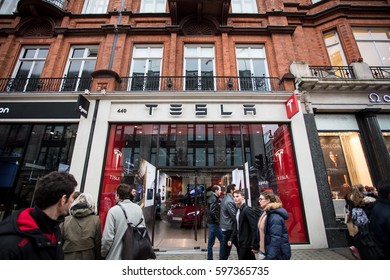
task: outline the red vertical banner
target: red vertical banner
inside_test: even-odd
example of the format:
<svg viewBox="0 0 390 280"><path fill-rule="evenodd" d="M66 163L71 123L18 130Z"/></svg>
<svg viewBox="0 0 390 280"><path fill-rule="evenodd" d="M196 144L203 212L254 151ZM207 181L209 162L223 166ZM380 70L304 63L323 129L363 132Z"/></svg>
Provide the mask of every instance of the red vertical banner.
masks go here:
<svg viewBox="0 0 390 280"><path fill-rule="evenodd" d="M286 222L291 243L300 243L307 242L307 237L304 224L304 220L297 176L295 162L290 133L288 125L281 125L274 133L273 149L274 157L275 176L277 188L277 192L283 204L283 207L287 210L289 217Z"/></svg>
<svg viewBox="0 0 390 280"><path fill-rule="evenodd" d="M295 114L299 112L299 103L296 94L293 94L287 99L286 104L286 110L288 118L291 119Z"/></svg>

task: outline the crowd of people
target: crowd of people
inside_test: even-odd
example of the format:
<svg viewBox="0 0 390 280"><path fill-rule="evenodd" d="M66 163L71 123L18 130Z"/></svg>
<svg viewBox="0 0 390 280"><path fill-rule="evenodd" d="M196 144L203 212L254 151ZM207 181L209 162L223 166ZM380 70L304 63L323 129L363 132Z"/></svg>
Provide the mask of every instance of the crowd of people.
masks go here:
<svg viewBox="0 0 390 280"><path fill-rule="evenodd" d="M77 182L72 174L60 172L53 172L39 179L36 189L33 208L26 209L5 219L0 225L0 259L54 259L79 260L120 259L123 245L122 238L128 226L128 222L145 227L145 219L141 208L137 203L134 190L130 185L124 184L117 186L115 197L117 204L109 209L103 231L101 227L101 223L96 211L94 200L91 194L76 192ZM278 195L270 191L261 192L259 198L260 211L247 205L244 191L235 189L234 184L227 186L225 196L221 196L222 188L217 185L212 187L212 192L207 201L208 252L207 259L213 260L213 248L217 238L220 244L219 259L227 260L234 244L239 260L287 260L291 258L291 248L286 223L288 212L283 208L283 204ZM382 249L381 259L390 259L390 181L385 181L378 184L378 191L358 185L353 186L345 198L352 219L356 224L356 208L363 209L371 232ZM350 248L361 253L365 250L360 244ZM360 216L360 220L365 220Z"/></svg>

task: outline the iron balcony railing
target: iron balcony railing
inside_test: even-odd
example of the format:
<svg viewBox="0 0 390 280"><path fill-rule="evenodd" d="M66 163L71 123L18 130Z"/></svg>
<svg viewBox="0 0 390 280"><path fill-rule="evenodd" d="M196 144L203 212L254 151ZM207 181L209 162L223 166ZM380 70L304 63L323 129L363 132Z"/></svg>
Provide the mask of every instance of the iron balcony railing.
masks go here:
<svg viewBox="0 0 390 280"><path fill-rule="evenodd" d="M370 68L372 75L374 78L375 79L390 79L390 67L388 66L370 66Z"/></svg>
<svg viewBox="0 0 390 280"><path fill-rule="evenodd" d="M55 92L76 91L74 92L83 91L87 89L90 90L91 83L92 81L92 77L83 77L81 78L77 77L69 78L65 77L63 78L0 78L0 92Z"/></svg>
<svg viewBox="0 0 390 280"><path fill-rule="evenodd" d="M167 76L149 75L145 76L141 75L142 76L122 77L121 82L116 89L119 91L244 91L267 92L274 90L284 90L283 84L281 84L279 78L271 77L253 77L213 76Z"/></svg>
<svg viewBox="0 0 390 280"><path fill-rule="evenodd" d="M309 66L309 68L313 77L324 78L330 78L349 79L356 79L356 76L351 66Z"/></svg>

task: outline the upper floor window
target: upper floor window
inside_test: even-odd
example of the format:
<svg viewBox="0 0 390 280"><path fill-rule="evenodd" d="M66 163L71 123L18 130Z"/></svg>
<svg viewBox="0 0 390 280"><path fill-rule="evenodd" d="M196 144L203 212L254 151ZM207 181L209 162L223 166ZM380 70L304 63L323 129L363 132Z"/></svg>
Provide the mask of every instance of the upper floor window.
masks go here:
<svg viewBox="0 0 390 280"><path fill-rule="evenodd" d="M162 62L163 48L161 45L149 46L143 46L135 46L133 52L133 60L131 65L130 74L131 78L129 81L129 86L130 90L158 90L160 87L160 75Z"/></svg>
<svg viewBox="0 0 390 280"><path fill-rule="evenodd" d="M8 86L8 91L35 91L39 89L40 82L40 78L48 52L49 47L24 47L21 53L17 64L14 71L13 78Z"/></svg>
<svg viewBox="0 0 390 280"><path fill-rule="evenodd" d="M214 73L215 66L214 63L214 46L210 45L186 45L184 51L184 60L185 82L185 90L215 90Z"/></svg>
<svg viewBox="0 0 390 280"><path fill-rule="evenodd" d="M65 78L62 85L61 90L64 91L82 91L90 88L91 79L91 75L95 68L98 49L98 46L78 46L76 47L72 47L69 57L65 73Z"/></svg>
<svg viewBox="0 0 390 280"><path fill-rule="evenodd" d="M352 30L359 49L360 53L363 58L363 61L372 66L390 66L390 30L382 29L367 29L357 28Z"/></svg>
<svg viewBox="0 0 390 280"><path fill-rule="evenodd" d="M232 9L232 13L256 13L258 12L257 7L256 0L233 0L231 1Z"/></svg>
<svg viewBox="0 0 390 280"><path fill-rule="evenodd" d="M17 0L0 0L0 14L11 14L16 10L18 2L20 2Z"/></svg>
<svg viewBox="0 0 390 280"><path fill-rule="evenodd" d="M314 4L321 1L323 0L312 0L313 5Z"/></svg>
<svg viewBox="0 0 390 280"><path fill-rule="evenodd" d="M327 49L327 50L331 63L332 66L345 66L347 65L346 61L341 44L340 43L338 35L336 31L334 31L324 34L324 39Z"/></svg>
<svg viewBox="0 0 390 280"><path fill-rule="evenodd" d="M236 49L237 67L239 79L239 84L240 90L268 91L270 90L270 82L268 78L268 69L264 46L262 45L244 46L246 45L237 45Z"/></svg>
<svg viewBox="0 0 390 280"><path fill-rule="evenodd" d="M83 13L86 14L105 14L107 11L108 4L109 0L85 0L84 4Z"/></svg>
<svg viewBox="0 0 390 280"><path fill-rule="evenodd" d="M166 0L142 0L140 12L143 13L164 13L166 10Z"/></svg>

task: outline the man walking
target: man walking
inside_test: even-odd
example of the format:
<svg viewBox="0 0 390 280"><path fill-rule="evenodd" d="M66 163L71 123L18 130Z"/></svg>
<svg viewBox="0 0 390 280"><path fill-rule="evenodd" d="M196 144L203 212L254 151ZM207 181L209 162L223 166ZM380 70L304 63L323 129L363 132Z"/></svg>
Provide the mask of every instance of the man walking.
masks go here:
<svg viewBox="0 0 390 280"><path fill-rule="evenodd" d="M70 206L74 200L73 196L77 182L72 174L61 172L52 172L39 179L34 195L35 208L28 208L15 215L10 216L0 224L0 259L7 260L60 260L64 259L64 255L61 240L61 232L59 226L64 220L64 216L68 214Z"/></svg>
<svg viewBox="0 0 390 280"><path fill-rule="evenodd" d="M221 229L219 225L220 221L219 222L220 216L220 201L221 187L217 185L212 187L212 193L208 199L207 204L207 226L209 230L208 238L207 257L208 260L213 260L213 247L215 243L215 238L217 237L220 243L220 251L219 253L221 258L222 253L222 249L223 235Z"/></svg>
<svg viewBox="0 0 390 280"><path fill-rule="evenodd" d="M227 186L226 194L225 195L221 202L220 217L220 227L222 231L223 235L223 241L221 244L222 249L221 250L221 255L220 260L226 260L229 258L232 246L227 245L229 241L233 232L233 229L236 225L236 214L237 210L236 206L234 202L233 194L235 190L235 183ZM237 249L237 242L235 238L232 242Z"/></svg>
<svg viewBox="0 0 390 280"><path fill-rule="evenodd" d="M254 210L245 203L245 197L243 192L237 189L234 193L234 201L237 207L236 220L236 226L234 227L232 235L228 244L230 247L233 243L232 240L237 237L238 243L238 260L255 260L256 258L254 254L258 252L259 246L259 240L257 236L257 220L256 215Z"/></svg>
<svg viewBox="0 0 390 280"><path fill-rule="evenodd" d="M141 227L145 227L145 219L141 207L131 201L131 186L126 184L120 184L117 188L115 198L117 205L113 206L108 212L102 238L101 247L101 254L103 258L110 260L121 260L122 246L122 238L128 226L124 213L121 207L122 206L128 218L129 222L135 225L139 225Z"/></svg>

